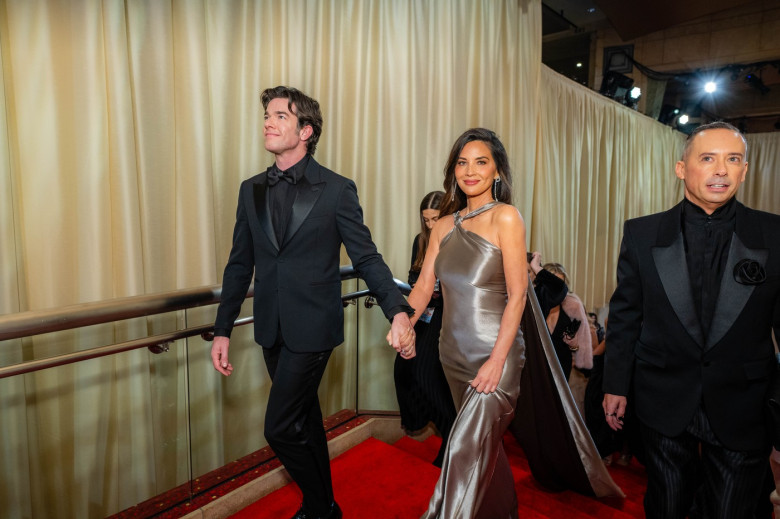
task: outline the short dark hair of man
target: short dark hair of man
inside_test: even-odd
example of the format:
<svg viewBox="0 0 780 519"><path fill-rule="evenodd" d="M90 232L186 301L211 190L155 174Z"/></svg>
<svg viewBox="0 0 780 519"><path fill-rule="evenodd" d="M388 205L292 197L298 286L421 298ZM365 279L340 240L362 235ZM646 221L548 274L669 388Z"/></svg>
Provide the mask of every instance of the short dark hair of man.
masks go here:
<svg viewBox="0 0 780 519"><path fill-rule="evenodd" d="M308 125L313 129L312 134L307 141L307 154L314 155L318 141L322 131L323 119L319 103L299 90L291 87L283 86L278 86L264 90L261 94L261 100L265 111L271 100L278 98L283 98L288 100L288 108L298 119L298 130Z"/></svg>
<svg viewBox="0 0 780 519"><path fill-rule="evenodd" d="M742 132L736 126L724 121L715 121L696 127L687 137L682 155L682 160L685 160L695 137L700 133L707 130L720 129L725 129L737 133L742 139L745 144L745 155L747 155L747 142Z"/></svg>

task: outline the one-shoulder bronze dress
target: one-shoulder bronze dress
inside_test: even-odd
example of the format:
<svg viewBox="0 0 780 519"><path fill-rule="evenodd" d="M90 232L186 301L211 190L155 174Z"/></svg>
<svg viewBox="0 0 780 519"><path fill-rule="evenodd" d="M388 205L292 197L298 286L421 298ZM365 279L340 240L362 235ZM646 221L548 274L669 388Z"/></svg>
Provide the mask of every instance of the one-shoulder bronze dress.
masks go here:
<svg viewBox="0 0 780 519"><path fill-rule="evenodd" d="M492 202L462 217L456 212L454 228L441 242L435 265L445 303L439 349L442 363L458 413L452 428L440 476L423 519L498 519L519 517L513 477L502 443L503 435L509 426L525 452L533 475L540 484L552 490L570 489L594 497L625 496L606 470L573 399L556 354L533 290L529 291L522 323L507 357L497 391L487 394L478 393L469 385L492 351L507 301L502 252L497 246L478 235L462 228L460 222L494 208L499 202ZM527 360L531 372L520 378ZM521 329L529 335L525 341Z"/></svg>
<svg viewBox="0 0 780 519"><path fill-rule="evenodd" d="M525 359L522 334L519 330L507 357L497 390L492 393L479 393L469 385L492 352L507 301L502 252L498 247L480 236L462 228L461 222L491 209L499 203L492 202L462 217L456 212L454 229L442 240L435 265L435 269L445 301L439 349L442 363L458 413L452 429L440 476L424 519L487 518L496 519L517 518L518 508L512 473L502 443L502 438L513 417L520 387L520 377Z"/></svg>

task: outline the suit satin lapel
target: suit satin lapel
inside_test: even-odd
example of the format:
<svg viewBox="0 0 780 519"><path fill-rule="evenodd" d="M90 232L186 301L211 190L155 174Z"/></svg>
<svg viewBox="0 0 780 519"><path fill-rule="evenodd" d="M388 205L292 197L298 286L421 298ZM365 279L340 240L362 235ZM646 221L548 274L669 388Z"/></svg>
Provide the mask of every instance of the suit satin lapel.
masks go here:
<svg viewBox="0 0 780 519"><path fill-rule="evenodd" d="M304 175L296 185L297 189L296 196L283 242L283 244L289 242L301 226L310 212L321 193L320 185L312 185Z"/></svg>
<svg viewBox="0 0 780 519"><path fill-rule="evenodd" d="M262 183L253 184L254 194L255 210L261 227L264 231L271 242L278 251L280 247L273 228L267 196L267 184L263 181Z"/></svg>
<svg viewBox="0 0 780 519"><path fill-rule="evenodd" d="M751 249L745 246L736 233L732 237L729 252L720 287L718 299L705 349L711 348L718 343L733 325L756 286L739 284L734 277L734 268L741 259L752 259L757 261L765 267L768 256L768 249Z"/></svg>
<svg viewBox="0 0 780 519"><path fill-rule="evenodd" d="M697 343L703 347L704 341L700 323L696 312L691 291L691 284L685 256L683 237L681 231L674 242L669 247L653 247L652 253L656 268L667 296L675 312L683 326Z"/></svg>

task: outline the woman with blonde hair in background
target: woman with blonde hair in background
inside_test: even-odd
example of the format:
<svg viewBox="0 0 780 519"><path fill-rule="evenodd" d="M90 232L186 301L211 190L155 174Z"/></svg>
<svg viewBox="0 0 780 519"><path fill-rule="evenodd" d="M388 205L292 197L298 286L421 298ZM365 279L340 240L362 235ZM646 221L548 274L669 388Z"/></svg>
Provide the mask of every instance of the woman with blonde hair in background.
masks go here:
<svg viewBox="0 0 780 519"><path fill-rule="evenodd" d="M560 363L567 380L571 377L572 365L580 369L591 369L593 365L593 348L591 332L587 313L581 300L570 290L560 305L551 309L546 319L551 338ZM547 263L542 267L566 282L567 287L572 287L565 269L560 263Z"/></svg>

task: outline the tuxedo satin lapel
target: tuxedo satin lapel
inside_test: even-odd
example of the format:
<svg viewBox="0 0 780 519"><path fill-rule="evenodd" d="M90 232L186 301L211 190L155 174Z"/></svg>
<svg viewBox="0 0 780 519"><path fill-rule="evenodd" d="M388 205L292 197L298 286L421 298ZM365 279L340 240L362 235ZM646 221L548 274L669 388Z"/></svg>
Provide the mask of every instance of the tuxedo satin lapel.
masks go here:
<svg viewBox="0 0 780 519"><path fill-rule="evenodd" d="M751 249L744 245L736 233L732 237L726 264L721 282L718 299L705 349L711 348L718 343L733 325L756 287L752 285L746 285L736 282L734 275L734 268L739 261L745 259L753 259L765 267L768 256L768 249Z"/></svg>
<svg viewBox="0 0 780 519"><path fill-rule="evenodd" d="M310 212L321 193L321 188L319 184L314 185L310 183L306 176L303 176L296 185L296 196L293 205L288 225L283 242L283 245L291 240L303 223Z"/></svg>
<svg viewBox="0 0 780 519"><path fill-rule="evenodd" d="M664 247L658 246L651 249L656 268L667 296L675 313L684 327L697 344L703 347L704 341L700 323L694 306L691 288L691 284L684 249L683 235L680 231L672 245Z"/></svg>
<svg viewBox="0 0 780 519"><path fill-rule="evenodd" d="M268 185L264 182L253 184L254 194L255 210L261 227L264 231L271 242L277 250L280 248L273 228L267 194Z"/></svg>

